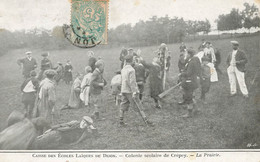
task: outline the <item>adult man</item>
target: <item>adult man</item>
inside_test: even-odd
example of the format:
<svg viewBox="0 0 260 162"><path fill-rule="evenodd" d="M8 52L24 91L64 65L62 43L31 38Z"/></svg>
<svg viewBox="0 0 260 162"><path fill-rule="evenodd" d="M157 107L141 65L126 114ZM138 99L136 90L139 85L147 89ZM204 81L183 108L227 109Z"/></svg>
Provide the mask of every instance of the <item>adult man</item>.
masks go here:
<svg viewBox="0 0 260 162"><path fill-rule="evenodd" d="M25 79L26 79L30 77L30 72L36 68L37 66L37 64L36 59L31 56L32 52L31 51L27 51L29 52L26 52L26 57L22 59L18 59L17 62L17 64L21 67L23 71L22 74L23 74Z"/></svg>
<svg viewBox="0 0 260 162"><path fill-rule="evenodd" d="M51 115L54 111L54 107L56 100L56 87L54 79L54 76L57 74L55 70L52 70L50 69L45 71L46 78L45 79L41 81L40 86L39 97L37 109L38 114L35 116L39 116L42 117L48 121L51 121Z"/></svg>
<svg viewBox="0 0 260 162"><path fill-rule="evenodd" d="M200 76L200 61L198 57L194 57L195 51L192 49L188 49L187 56L186 60L187 60L184 71L181 73L179 75L182 81L182 87L184 92L183 97L183 102L180 102L179 105L187 105L188 113L183 116L184 117L192 117L193 111L196 105L195 106L195 101L193 97L193 94L194 90L198 88L198 84L197 77Z"/></svg>
<svg viewBox="0 0 260 162"><path fill-rule="evenodd" d="M97 61L97 60L94 56L94 52L93 51L89 51L88 54L89 59L88 62L88 66L90 66L92 70L92 73L95 69L95 64Z"/></svg>
<svg viewBox="0 0 260 162"><path fill-rule="evenodd" d="M238 82L240 89L244 97L248 98L248 92L247 87L245 83L245 77L244 79L245 71L245 65L247 62L248 61L244 52L239 49L239 43L236 41L231 41L233 47L233 51L228 55L227 60L227 64L229 67L227 68L228 78L229 76L230 90L231 96L232 96L236 95L237 91L236 86L236 81Z"/></svg>
<svg viewBox="0 0 260 162"><path fill-rule="evenodd" d="M41 61L41 70L39 74L38 79L40 80L44 79L45 75L44 77L44 72L47 70L52 68L52 64L50 60L48 59L49 53L44 53L41 55L43 58Z"/></svg>
<svg viewBox="0 0 260 162"><path fill-rule="evenodd" d="M100 119L99 108L101 103L102 97L101 98L101 93L104 87L107 83L105 79L103 78L104 66L104 62L102 60L98 60L95 65L96 68L95 69L92 74L90 81L90 93L91 101L94 105L94 111L91 117L95 119Z"/></svg>
<svg viewBox="0 0 260 162"><path fill-rule="evenodd" d="M136 81L135 71L133 67L131 66L133 62L133 55L127 55L125 58L126 65L125 65L121 71L122 79L121 89L122 97L122 101L120 105L120 123L119 121L120 126L124 126L127 124L123 121L124 119L124 113L129 110L130 105L138 111L146 124L152 126L153 126L153 123L148 120L143 110L143 106L138 97L138 92L139 94L138 87Z"/></svg>

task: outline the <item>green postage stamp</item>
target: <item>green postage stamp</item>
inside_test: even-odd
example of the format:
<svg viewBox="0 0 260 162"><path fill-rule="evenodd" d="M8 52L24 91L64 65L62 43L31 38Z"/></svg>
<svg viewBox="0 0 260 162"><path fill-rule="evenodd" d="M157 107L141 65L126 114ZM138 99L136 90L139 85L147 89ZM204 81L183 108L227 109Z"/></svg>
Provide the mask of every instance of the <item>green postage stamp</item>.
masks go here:
<svg viewBox="0 0 260 162"><path fill-rule="evenodd" d="M70 26L66 25L65 24L63 30L64 28L65 37L74 45L80 47L86 48L93 47L99 44L107 44L107 39L108 17L108 8L109 0L72 0L71 3L71 24Z"/></svg>

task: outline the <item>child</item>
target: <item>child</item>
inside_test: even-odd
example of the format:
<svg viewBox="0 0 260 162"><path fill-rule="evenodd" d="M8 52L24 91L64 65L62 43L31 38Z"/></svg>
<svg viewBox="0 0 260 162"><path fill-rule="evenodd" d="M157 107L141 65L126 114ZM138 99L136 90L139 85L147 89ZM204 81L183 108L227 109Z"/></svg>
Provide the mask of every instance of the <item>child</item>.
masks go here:
<svg viewBox="0 0 260 162"><path fill-rule="evenodd" d="M205 103L205 96L208 91L209 91L210 87L210 84L211 80L210 82L211 72L210 67L207 65L209 62L208 58L204 57L202 58L201 73L201 79L200 77L201 85L201 99L205 105L206 101Z"/></svg>
<svg viewBox="0 0 260 162"><path fill-rule="evenodd" d="M38 89L39 89L39 81L36 77L36 73L34 70L30 72L30 78L26 79L23 83L21 87L22 95L22 102L23 102L26 113L26 117L30 119L31 119L33 111L33 109L35 105L36 94Z"/></svg>
<svg viewBox="0 0 260 162"><path fill-rule="evenodd" d="M115 97L116 106L117 104L118 106L120 101L121 85L121 80L122 82L121 77L121 71L116 72L116 75L112 78L111 83L112 95L116 96Z"/></svg>
<svg viewBox="0 0 260 162"><path fill-rule="evenodd" d="M91 67L92 66L87 66L85 69L85 75L82 81L81 86L81 91L80 98L83 102L86 107L89 106L89 102L90 96L89 92L90 90L90 80L92 76L92 71L93 71Z"/></svg>

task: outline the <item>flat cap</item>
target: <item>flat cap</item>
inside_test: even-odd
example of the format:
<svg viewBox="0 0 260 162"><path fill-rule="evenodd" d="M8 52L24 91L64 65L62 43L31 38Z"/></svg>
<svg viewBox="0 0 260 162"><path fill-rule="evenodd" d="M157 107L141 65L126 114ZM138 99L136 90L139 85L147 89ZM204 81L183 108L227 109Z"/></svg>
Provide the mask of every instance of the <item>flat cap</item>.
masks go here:
<svg viewBox="0 0 260 162"><path fill-rule="evenodd" d="M128 48L128 51L132 51L134 49L132 48Z"/></svg>
<svg viewBox="0 0 260 162"><path fill-rule="evenodd" d="M233 41L230 42L235 45L239 45L238 41L233 40Z"/></svg>
<svg viewBox="0 0 260 162"><path fill-rule="evenodd" d="M31 51L27 51L25 54L27 55L33 53Z"/></svg>

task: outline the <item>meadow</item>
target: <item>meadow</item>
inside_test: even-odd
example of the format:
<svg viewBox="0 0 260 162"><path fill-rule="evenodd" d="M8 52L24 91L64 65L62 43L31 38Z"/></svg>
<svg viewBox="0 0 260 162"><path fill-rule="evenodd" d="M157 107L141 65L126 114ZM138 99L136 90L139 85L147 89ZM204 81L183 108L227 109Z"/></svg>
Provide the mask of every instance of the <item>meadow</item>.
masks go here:
<svg viewBox="0 0 260 162"><path fill-rule="evenodd" d="M163 108L160 110L154 108L153 100L147 94L144 99L145 114L155 123L155 127L146 127L138 113L131 110L127 113L125 119L128 124L126 128L118 127L118 111L119 107L114 104L109 84L105 88L102 95L101 116L107 119L100 121L96 121L95 125L99 131L99 135L95 137L90 137L86 140L78 145L68 146L65 145L55 149L82 149L103 149L107 150L116 149L237 149L260 148L260 137L259 118L257 107L253 106L252 96L247 100L243 98L241 94L231 98L229 97L229 87L228 78L226 72L226 58L231 49L230 39L212 40L213 45L221 50L222 61L220 68L224 74L219 77L219 82L212 84L210 91L207 97L207 103L205 106L198 100L198 105L200 109L200 113L192 118L184 119L180 117L187 111L175 104L163 104ZM39 49L19 49L17 50L11 50L5 55L0 57L0 117L0 129L2 130L5 126L8 115L14 110L23 111L23 105L21 102L21 95L20 86L23 81L21 70L16 62L18 58L24 57L27 50L31 50L39 65L40 64L41 54L46 51ZM103 45L90 49L73 48L70 50L56 50L50 51L50 58L55 66L58 61L65 62L70 59L74 68L72 72L84 72L84 68L88 62L87 52L90 50L94 51L95 56L100 56L105 62L105 68L104 77L109 83L116 71L120 70L120 66L119 55L122 47L105 48ZM249 62L247 67L246 80L249 90L251 86L250 83L260 60L260 34L252 36L233 38L240 42L240 48L246 52ZM81 120L82 116L90 115L91 109L82 108L75 110L65 110L60 113L60 116L55 119L55 123L61 123L68 122L72 120ZM57 96L56 109L59 109L68 102L71 87L62 82L57 87ZM170 73L170 77L175 77L178 73L179 44L170 44L168 47L172 55ZM149 47L140 47L144 59L149 62L157 55L152 52L157 50L159 46L153 46ZM188 42L186 47L194 47L196 50L201 41ZM177 83L172 81L169 86ZM181 99L181 94L176 93ZM139 49L136 46L135 50Z"/></svg>

